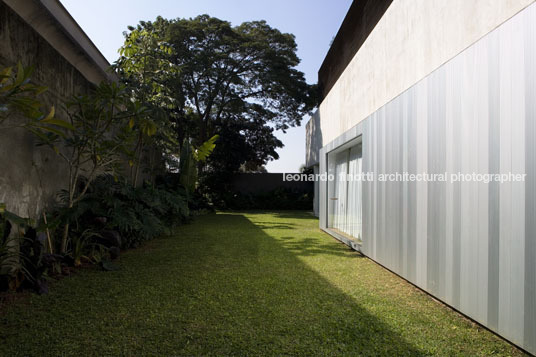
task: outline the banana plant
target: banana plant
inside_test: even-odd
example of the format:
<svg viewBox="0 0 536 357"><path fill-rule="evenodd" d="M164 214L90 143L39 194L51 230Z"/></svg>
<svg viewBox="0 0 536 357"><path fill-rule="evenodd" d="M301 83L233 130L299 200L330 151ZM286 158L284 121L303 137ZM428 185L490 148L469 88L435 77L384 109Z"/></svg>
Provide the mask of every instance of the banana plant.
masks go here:
<svg viewBox="0 0 536 357"><path fill-rule="evenodd" d="M180 174L179 179L180 183L186 188L189 195L193 193L196 187L198 173L197 170L197 163L206 161L215 148L217 139L219 138L219 135L215 135L196 148L186 139L180 155L179 174Z"/></svg>
<svg viewBox="0 0 536 357"><path fill-rule="evenodd" d="M210 155L213 151L216 146L215 142L216 142L219 137L219 135L215 135L209 139L193 151L193 156L196 161L200 162L204 162Z"/></svg>

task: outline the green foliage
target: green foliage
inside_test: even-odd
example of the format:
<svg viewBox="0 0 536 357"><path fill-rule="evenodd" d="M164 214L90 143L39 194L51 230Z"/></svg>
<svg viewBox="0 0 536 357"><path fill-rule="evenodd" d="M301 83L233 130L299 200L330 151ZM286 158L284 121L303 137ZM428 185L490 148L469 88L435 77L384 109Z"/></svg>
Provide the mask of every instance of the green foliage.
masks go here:
<svg viewBox="0 0 536 357"><path fill-rule="evenodd" d="M266 125L262 126L256 124L237 120L223 123L220 128L220 137L217 143L217 148L211 155L208 160L208 164L201 175L199 187L210 194L218 195L223 192L227 191L227 186L234 173L240 170L241 167L254 168L261 167L265 165L268 160L262 159L268 157L275 159L279 158L276 148L282 147L282 143L274 134L274 129Z"/></svg>
<svg viewBox="0 0 536 357"><path fill-rule="evenodd" d="M124 154L128 152L128 122L136 116L138 112L127 110L133 108L129 104L128 92L125 87L111 83L102 83L91 95L76 97L66 103L65 109L73 129L66 131L63 135L45 134L41 135L42 144L50 146L68 165L70 170L69 183L70 203L74 203L84 195L84 189L77 193L76 189L82 179L87 187L98 173L116 173L120 166Z"/></svg>
<svg viewBox="0 0 536 357"><path fill-rule="evenodd" d="M300 122L302 118L315 103L312 90L304 81L303 74L294 68L300 63L296 53L296 44L292 35L283 33L271 27L264 21L245 22L233 28L228 22L204 15L192 19L180 19L169 21L166 40L174 50L172 63L180 67L182 83L187 100L191 102L199 118L203 122L199 130L207 129L206 136L210 136L211 123L230 119L235 116L246 116L252 119L261 113L265 123L271 122L281 129L285 129ZM164 20L157 19L158 24Z"/></svg>
<svg viewBox="0 0 536 357"><path fill-rule="evenodd" d="M41 108L42 104L36 97L46 91L46 87L35 85L31 83L31 76L33 72L33 67L28 67L24 68L20 62L14 72L12 67L0 69L0 130L18 127L22 127L38 134L42 131L59 134L59 128L69 130L73 127L68 123L62 120L55 118L55 108L53 107L47 112L43 112ZM8 121L15 113L20 117L16 120Z"/></svg>
<svg viewBox="0 0 536 357"><path fill-rule="evenodd" d="M246 22L233 28L230 23L205 15L190 19L167 20L160 17L153 22L142 22L136 27L130 27L120 52L121 56L116 65L116 69L126 83L140 89L139 95L166 113L167 120L170 124L168 133L180 143L188 142L201 149L206 141L219 133L218 148L210 157L199 156L201 175L207 173L216 176L223 172L236 172L242 164L248 163L252 166L263 166L270 160L278 158L276 151L283 144L274 136L274 130L285 130L300 123L301 119L316 105L316 87L307 84L302 73L295 68L299 64L294 36L282 33L262 21ZM170 150L172 156L177 154Z"/></svg>
<svg viewBox="0 0 536 357"><path fill-rule="evenodd" d="M103 82L89 95L75 97L65 105L65 111L69 118L72 129L66 130L59 134L51 133L41 133L40 137L43 145L48 145L62 158L69 168L66 180L68 182L66 206L71 208L84 197L87 190L97 175L107 173L115 175L119 174L125 158L132 154L130 150L133 145L132 123L147 116L145 108L138 103L130 100L130 92L125 86L114 83ZM67 247L68 231L69 223L67 223L62 237L61 252L65 254ZM145 127L146 132L152 132L153 128Z"/></svg>
<svg viewBox="0 0 536 357"><path fill-rule="evenodd" d="M216 146L215 142L219 139L219 135L214 135L209 139L194 150L193 155L194 159L199 162L204 162L211 154L215 148Z"/></svg>
<svg viewBox="0 0 536 357"><path fill-rule="evenodd" d="M216 146L215 142L219 139L219 135L215 135L196 148L186 139L183 145L180 156L179 165L179 183L186 188L190 197L192 196L197 186L198 176L198 163L203 162L211 155Z"/></svg>
<svg viewBox="0 0 536 357"><path fill-rule="evenodd" d="M187 140L183 145L180 157L179 170L180 175L179 180L180 184L185 187L188 193L191 194L195 191L197 180L198 174L197 167L194 156L194 150L191 145Z"/></svg>
<svg viewBox="0 0 536 357"><path fill-rule="evenodd" d="M6 237L1 240L0 245L0 291L9 290L17 290L24 279L24 273L23 266L21 263L22 256L18 251L18 247L20 240L18 237Z"/></svg>
<svg viewBox="0 0 536 357"><path fill-rule="evenodd" d="M179 181L181 185L187 189L187 193L192 196L197 186L198 176L198 163L203 162L211 155L216 145L215 143L218 139L220 135L215 135L203 143L197 148L194 148L192 144L189 141L185 140L181 151L179 163Z"/></svg>
<svg viewBox="0 0 536 357"><path fill-rule="evenodd" d="M90 186L85 197L66 213L69 221L76 222L76 226L85 227L91 227L94 217L107 217L107 228L119 231L121 235L123 248L134 247L145 241L152 239L168 231L174 226L186 220L189 215L188 205L184 189L171 191L163 187L144 186L136 188L122 180L118 180L108 174L98 177Z"/></svg>
<svg viewBox="0 0 536 357"><path fill-rule="evenodd" d="M14 235L10 236L12 224L5 217L5 209L0 211L0 290L13 289L18 285L16 281L22 268L20 261L21 256L18 250L18 246L20 239L20 237Z"/></svg>
<svg viewBox="0 0 536 357"><path fill-rule="evenodd" d="M131 122L131 126L138 134L134 151L134 159L131 163L131 181L136 185L141 165L142 157L152 156L151 149L155 148L159 155L164 157L165 161L172 162L179 152L179 147L185 137L176 135L184 128L177 122L174 110L181 96L175 93L178 83L177 74L180 70L169 65L169 58L171 54L171 48L158 35L162 29L152 27L144 30L136 31L126 37L124 45L119 50L121 58L114 66L125 83L133 89L132 96L150 110L150 115ZM151 163L146 168L153 177L160 172L161 168ZM151 158L153 162L157 160Z"/></svg>
<svg viewBox="0 0 536 357"><path fill-rule="evenodd" d="M68 253L72 257L74 266L77 267L81 265L83 261L91 262L93 254L87 254L90 252L94 251L96 243L94 239L101 236L90 228L85 228L81 233L75 232L71 232L70 236L71 238L71 248Z"/></svg>
<svg viewBox="0 0 536 357"><path fill-rule="evenodd" d="M152 107L143 105L139 101L135 101L132 105L135 115L128 121L128 128L131 129L134 146L130 154L131 159L129 162L131 169L130 179L135 187L137 184L140 170L143 164L149 170L153 177L159 168L151 167L147 167L147 160L143 161L142 159L151 156L150 148L155 148L158 153L166 148L159 144L167 140L162 139L166 132L162 129L166 127L165 123L163 125L161 112ZM133 92L137 93L139 89ZM150 158L154 161L156 158Z"/></svg>
<svg viewBox="0 0 536 357"><path fill-rule="evenodd" d="M32 245L35 241L35 231L30 225L31 219L23 218L7 210L4 204L0 204L0 290L19 290L24 282L33 287L39 283L44 271L39 269L35 257L40 258L42 251L36 246L34 250Z"/></svg>

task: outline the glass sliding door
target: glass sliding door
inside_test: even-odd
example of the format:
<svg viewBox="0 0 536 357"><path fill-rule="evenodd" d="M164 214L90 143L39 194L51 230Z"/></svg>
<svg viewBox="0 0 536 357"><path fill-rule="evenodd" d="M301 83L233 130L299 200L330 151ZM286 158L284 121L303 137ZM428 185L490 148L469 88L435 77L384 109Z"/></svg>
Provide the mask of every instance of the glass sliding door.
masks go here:
<svg viewBox="0 0 536 357"><path fill-rule="evenodd" d="M349 150L348 172L347 193L347 208L346 212L347 220L347 224L343 232L347 233L347 234L360 240L362 239L362 181L360 177L362 172L362 165L361 144L353 147Z"/></svg>
<svg viewBox="0 0 536 357"><path fill-rule="evenodd" d="M344 178L347 173L348 163L348 155L347 151L342 151L344 152L337 153L335 157L336 166L335 171L335 176L336 178L335 183L334 210L333 215L334 219L333 224L333 228L343 231L346 224L347 190L347 183L348 182L338 179L342 177Z"/></svg>
<svg viewBox="0 0 536 357"><path fill-rule="evenodd" d="M328 227L352 237L358 240L362 240L362 182L361 178L362 166L362 146L360 142L352 146L340 149L328 154L328 173L334 179L328 182Z"/></svg>

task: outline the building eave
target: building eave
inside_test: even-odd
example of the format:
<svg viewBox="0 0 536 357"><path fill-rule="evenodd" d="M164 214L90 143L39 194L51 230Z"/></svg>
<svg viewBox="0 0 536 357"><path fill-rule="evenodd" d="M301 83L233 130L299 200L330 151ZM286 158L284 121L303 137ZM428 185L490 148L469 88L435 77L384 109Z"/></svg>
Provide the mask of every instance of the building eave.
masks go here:
<svg viewBox="0 0 536 357"><path fill-rule="evenodd" d="M56 50L84 76L90 82L97 84L104 80L117 81L117 76L109 70L110 64L96 46L64 7L58 0L2 0L6 4L36 31Z"/></svg>

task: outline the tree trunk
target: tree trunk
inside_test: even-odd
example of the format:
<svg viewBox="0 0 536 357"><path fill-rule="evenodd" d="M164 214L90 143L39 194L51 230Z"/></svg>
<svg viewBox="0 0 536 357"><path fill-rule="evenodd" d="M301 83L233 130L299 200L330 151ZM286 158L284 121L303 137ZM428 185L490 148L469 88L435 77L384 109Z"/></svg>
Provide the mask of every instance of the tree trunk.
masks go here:
<svg viewBox="0 0 536 357"><path fill-rule="evenodd" d="M61 249L61 253L64 254L66 253L67 249L67 245L69 229L69 223L66 223L64 227L64 230L62 236Z"/></svg>
<svg viewBox="0 0 536 357"><path fill-rule="evenodd" d="M133 182L133 187L136 187L139 173L139 168L140 168L143 155L143 137L140 137L139 153L136 167L135 174Z"/></svg>
<svg viewBox="0 0 536 357"><path fill-rule="evenodd" d="M67 221L64 227L61 244L61 253L64 254L67 252L67 247L69 231L69 222ZM71 210L74 204L73 203L73 199L71 198L69 199L68 210Z"/></svg>

